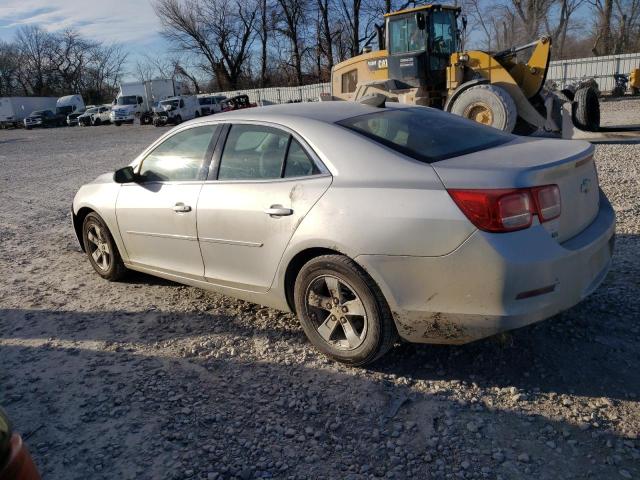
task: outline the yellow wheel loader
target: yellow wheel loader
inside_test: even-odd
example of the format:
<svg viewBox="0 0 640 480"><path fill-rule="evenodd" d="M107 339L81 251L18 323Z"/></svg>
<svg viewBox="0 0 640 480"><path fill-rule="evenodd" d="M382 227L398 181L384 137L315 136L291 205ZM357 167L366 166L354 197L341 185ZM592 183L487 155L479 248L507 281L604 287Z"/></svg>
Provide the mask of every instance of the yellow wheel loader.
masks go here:
<svg viewBox="0 0 640 480"><path fill-rule="evenodd" d="M466 23L459 7L431 4L386 14L384 25L377 28L379 50L375 51L366 46L362 54L334 65L331 76L331 99L360 101L382 95L388 99L404 103L435 107L505 131L523 134L530 134L537 131L557 134L565 138L601 137L599 100L596 91L587 88L577 91L573 100L558 92L543 92L551 54L551 40L548 36L525 45L494 53L461 49L462 31ZM618 132L614 137L627 136L629 132ZM458 25L459 20L463 25L462 30Z"/></svg>

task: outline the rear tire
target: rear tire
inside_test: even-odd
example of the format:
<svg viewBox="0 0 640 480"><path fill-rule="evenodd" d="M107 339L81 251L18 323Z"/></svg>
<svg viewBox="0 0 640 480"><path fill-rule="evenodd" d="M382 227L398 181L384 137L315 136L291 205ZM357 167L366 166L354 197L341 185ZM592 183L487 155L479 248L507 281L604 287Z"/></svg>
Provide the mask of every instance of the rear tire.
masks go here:
<svg viewBox="0 0 640 480"><path fill-rule="evenodd" d="M378 286L364 270L349 258L339 255L324 255L312 259L303 266L296 279L294 289L294 299L297 314L305 333L312 344L323 353L334 360L351 365L359 366L371 363L386 353L393 345L397 337L397 333L391 313L386 301Z"/></svg>
<svg viewBox="0 0 640 480"><path fill-rule="evenodd" d="M93 268L101 277L110 281L117 281L123 278L127 272L116 245L105 223L97 213L91 212L85 218L83 224L83 241L86 253Z"/></svg>
<svg viewBox="0 0 640 480"><path fill-rule="evenodd" d="M175 125L180 125L178 124L182 123L182 117L179 115L178 114L175 118L174 123L175 121Z"/></svg>
<svg viewBox="0 0 640 480"><path fill-rule="evenodd" d="M451 112L458 115L509 133L513 131L517 118L517 110L515 102L509 93L504 89L495 85L487 84L481 84L469 88L461 93L452 105Z"/></svg>
<svg viewBox="0 0 640 480"><path fill-rule="evenodd" d="M118 121L114 122L115 126L120 127L122 123Z"/></svg>
<svg viewBox="0 0 640 480"><path fill-rule="evenodd" d="M574 122L577 127L583 130L596 132L600 126L600 109L598 96L595 90L591 87L587 87L576 90L573 117Z"/></svg>
<svg viewBox="0 0 640 480"><path fill-rule="evenodd" d="M93 126L100 126L102 122L101 119L98 118L93 121Z"/></svg>

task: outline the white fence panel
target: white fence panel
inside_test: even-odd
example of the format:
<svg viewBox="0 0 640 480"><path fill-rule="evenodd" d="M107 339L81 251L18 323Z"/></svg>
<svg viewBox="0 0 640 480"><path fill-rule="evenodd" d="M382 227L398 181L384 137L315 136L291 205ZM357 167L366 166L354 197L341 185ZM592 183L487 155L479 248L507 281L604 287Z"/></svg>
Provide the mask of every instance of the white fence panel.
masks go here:
<svg viewBox="0 0 640 480"><path fill-rule="evenodd" d="M614 85L613 74L618 73L629 74L633 68L640 68L640 53L614 55L567 60L551 61L547 79L557 82L561 86L565 83L580 80L586 77L595 79L598 83L601 91L610 91ZM274 103L284 103L317 101L322 93L330 93L330 83L319 83L297 87L278 87L218 92L229 97L242 94L247 94L251 102L256 103L263 101Z"/></svg>
<svg viewBox="0 0 640 480"><path fill-rule="evenodd" d="M617 73L629 74L632 69L636 68L640 68L640 53L635 53L631 54L615 55L556 61L550 62L550 67L547 79L555 81L561 86L566 82L570 82L584 78L594 78L598 83L601 91L609 91L613 89L614 83L613 75Z"/></svg>

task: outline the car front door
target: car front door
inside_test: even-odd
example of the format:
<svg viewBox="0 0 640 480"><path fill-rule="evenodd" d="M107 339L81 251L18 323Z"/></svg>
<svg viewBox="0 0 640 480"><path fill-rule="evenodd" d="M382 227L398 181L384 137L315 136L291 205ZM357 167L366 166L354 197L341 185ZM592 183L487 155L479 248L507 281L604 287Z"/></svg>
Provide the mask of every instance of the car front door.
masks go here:
<svg viewBox="0 0 640 480"><path fill-rule="evenodd" d="M270 287L280 260L291 237L305 215L330 185L332 177L300 137L287 130L278 127L256 124L227 125L217 148L208 181L204 184L200 194L197 215L199 240L205 267L205 280L218 285L256 292L266 292Z"/></svg>
<svg viewBox="0 0 640 480"><path fill-rule="evenodd" d="M184 129L167 138L144 157L137 170L138 181L121 185L116 204L116 212L119 229L130 261L134 266L202 280L204 268L197 239L196 212L198 197L207 173L211 157L216 129L216 125L205 125Z"/></svg>

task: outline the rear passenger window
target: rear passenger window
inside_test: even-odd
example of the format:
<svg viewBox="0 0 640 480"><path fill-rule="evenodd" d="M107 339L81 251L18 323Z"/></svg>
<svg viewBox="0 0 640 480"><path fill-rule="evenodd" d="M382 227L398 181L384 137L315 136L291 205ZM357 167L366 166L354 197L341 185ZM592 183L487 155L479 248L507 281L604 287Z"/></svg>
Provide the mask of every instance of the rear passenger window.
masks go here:
<svg viewBox="0 0 640 480"><path fill-rule="evenodd" d="M232 125L227 138L221 158L218 176L218 180L259 180L314 175L320 173L318 167L299 142L288 133L279 129L260 125L240 125Z"/></svg>
<svg viewBox="0 0 640 480"><path fill-rule="evenodd" d="M233 125L228 135L222 155L218 177L219 180L274 179L281 177L282 168L288 145L289 134L280 130L269 127L254 125Z"/></svg>
<svg viewBox="0 0 640 480"><path fill-rule="evenodd" d="M286 161L284 177L297 177L318 174L319 170L313 161L308 155L297 140L292 139L289 148Z"/></svg>

